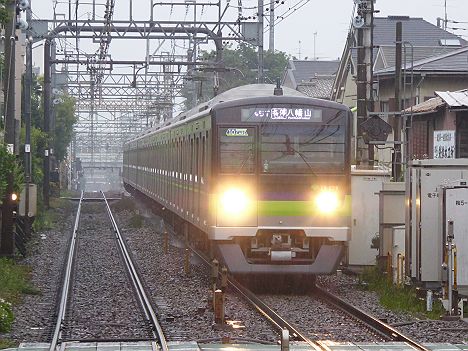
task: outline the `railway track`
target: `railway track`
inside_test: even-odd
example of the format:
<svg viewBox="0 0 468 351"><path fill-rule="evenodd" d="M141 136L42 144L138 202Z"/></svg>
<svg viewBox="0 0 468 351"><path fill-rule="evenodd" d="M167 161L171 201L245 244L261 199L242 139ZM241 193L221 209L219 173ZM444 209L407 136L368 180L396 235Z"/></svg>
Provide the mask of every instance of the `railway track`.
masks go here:
<svg viewBox="0 0 468 351"><path fill-rule="evenodd" d="M429 349L405 335L393 327L384 322L346 302L346 301L318 286L315 286L315 291L319 296L329 303L335 306L353 318L364 324L364 325L375 333L381 335L388 341L397 342L404 342L406 343L415 349L420 350L429 351Z"/></svg>
<svg viewBox="0 0 468 351"><path fill-rule="evenodd" d="M307 343L313 350L329 350L326 343L322 341L327 339L316 333L315 337L306 324L299 323L295 321L289 316L268 305L263 298L257 295L238 282L230 276L229 281L230 291L234 291L235 295L239 296L273 325L277 332L282 338L282 342L295 341L301 341ZM366 313L357 309L323 289L317 288L312 296L304 296L300 297L312 300L323 300L321 304L333 305L336 313L341 315L342 320L350 320L364 337L372 335L373 339L368 338L359 341L370 342L404 342L408 344L410 348L417 350L428 350L428 349L404 335L397 330ZM207 265L211 264L210 260L201 252L193 247L188 247L192 252ZM177 246L182 248L184 239L170 227L166 227L171 233L180 238L181 243ZM329 322L326 328L338 330L342 328L342 325ZM281 303L287 308L291 306L283 300ZM333 336L331 333L328 340L333 340ZM314 310L308 310L311 314Z"/></svg>
<svg viewBox="0 0 468 351"><path fill-rule="evenodd" d="M354 320L360 329L366 329L380 341L389 342L403 342L409 345L412 349L418 350L429 351L429 349L400 332L391 326L381 321L369 314L353 306L331 293L316 285L312 295L304 296L305 299L319 299L330 305L338 309L350 319ZM310 332L306 332L307 327L306 325L298 327L298 323L293 322L287 317L266 303L264 299L254 293L231 277L228 282L235 291L243 296L250 304L279 328L284 335L284 330L287 330L289 335L295 340L305 342L317 350L328 350L326 344L316 338L312 337ZM281 296L282 304L292 308L288 304L284 302L284 296ZM338 328L343 327L340 324Z"/></svg>
<svg viewBox="0 0 468 351"><path fill-rule="evenodd" d="M424 351L429 351L429 349L400 332L391 326L383 322L369 314L351 305L342 299L320 287L316 286L313 291L313 296L309 295L304 297L308 299L318 299L322 300L327 304L331 305L338 309L350 319L354 320L360 327L376 337L378 341L393 342L403 342L408 344L412 349ZM234 277L229 277L228 280L230 287L262 315L275 325L284 342L291 340L306 342L314 350L330 350L325 343L310 336L311 333L304 331L307 326L299 327L287 317L278 312L261 298L239 282ZM211 265L209 259L201 252L192 247L189 248L207 265Z"/></svg>
<svg viewBox="0 0 468 351"><path fill-rule="evenodd" d="M101 192L101 198L85 198L82 192L80 197L65 267L56 321L49 350L56 351L65 341L94 341L149 340L153 341L153 349L169 350L165 337L139 275L126 246L104 193ZM119 274L118 285L106 286L107 276ZM83 213L84 202L93 202L94 204L87 213ZM102 218L107 213L108 221ZM92 330L93 325L99 332ZM123 327L124 331L119 330Z"/></svg>

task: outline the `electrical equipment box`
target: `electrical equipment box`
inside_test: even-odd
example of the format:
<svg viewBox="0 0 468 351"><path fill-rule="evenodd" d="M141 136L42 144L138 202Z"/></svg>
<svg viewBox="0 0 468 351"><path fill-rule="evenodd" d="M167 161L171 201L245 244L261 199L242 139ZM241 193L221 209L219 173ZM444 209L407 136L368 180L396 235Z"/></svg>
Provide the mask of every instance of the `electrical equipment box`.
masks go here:
<svg viewBox="0 0 468 351"><path fill-rule="evenodd" d="M379 194L379 257L386 257L392 254L394 242L393 237L394 232L393 228L397 226L401 226L405 224L405 183L401 182L387 182L382 184L382 189Z"/></svg>
<svg viewBox="0 0 468 351"><path fill-rule="evenodd" d="M460 180L442 187L439 192L441 207L441 224L440 229L444 245L447 241L448 225L448 221L453 221L453 242L456 248L456 255L454 255L454 264L456 268L454 270L455 278L454 280L457 284L459 292L464 295L468 295L468 180Z"/></svg>
<svg viewBox="0 0 468 351"><path fill-rule="evenodd" d="M379 231L379 193L382 188L382 183L390 179L390 170L361 170L353 167L351 171L352 216L351 242L349 242L348 259L348 264L356 266L375 265L378 252L378 247L375 246Z"/></svg>
<svg viewBox="0 0 468 351"><path fill-rule="evenodd" d="M406 194L407 201L406 222L406 245L405 249L406 257L406 271L412 279L422 282L428 288L439 288L443 279L441 266L443 262L444 243L441 230L441 221L439 197L439 188L461 179L468 179L468 159L429 159L427 160L414 160L410 163L409 170L410 181L407 185Z"/></svg>

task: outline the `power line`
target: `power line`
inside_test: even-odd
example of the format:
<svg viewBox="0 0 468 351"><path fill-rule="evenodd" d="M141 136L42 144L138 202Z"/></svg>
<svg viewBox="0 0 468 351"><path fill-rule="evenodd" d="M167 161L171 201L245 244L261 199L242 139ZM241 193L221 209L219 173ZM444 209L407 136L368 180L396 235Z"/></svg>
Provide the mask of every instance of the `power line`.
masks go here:
<svg viewBox="0 0 468 351"><path fill-rule="evenodd" d="M311 1L309 0L300 0L293 6L289 8L282 14L278 16L273 24L269 24L265 29L268 29L271 25L275 26L283 21L300 9L308 3Z"/></svg>

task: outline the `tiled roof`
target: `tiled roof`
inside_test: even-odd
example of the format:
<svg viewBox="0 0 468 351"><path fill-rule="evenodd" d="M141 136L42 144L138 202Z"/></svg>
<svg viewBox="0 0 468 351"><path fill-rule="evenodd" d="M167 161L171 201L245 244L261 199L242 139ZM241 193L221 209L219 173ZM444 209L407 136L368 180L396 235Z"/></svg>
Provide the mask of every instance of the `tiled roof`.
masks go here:
<svg viewBox="0 0 468 351"><path fill-rule="evenodd" d="M404 110L404 112L421 113L432 113L438 111L442 107L448 105L450 108L459 107L465 108L468 107L468 89L464 90L452 92L447 91L447 92L436 91L435 93L437 96L426 101L413 106Z"/></svg>
<svg viewBox="0 0 468 351"><path fill-rule="evenodd" d="M431 57L436 56L450 52L455 49L452 47L432 46L426 47L428 46L421 47L415 46L413 47L409 46L403 50L402 55L402 61L407 63L414 62ZM393 67L395 64L395 46L381 45L378 51L378 55L377 60L383 63L376 62L375 70L385 69L386 68Z"/></svg>
<svg viewBox="0 0 468 351"><path fill-rule="evenodd" d="M463 73L468 74L468 46L451 51L450 52L427 58L414 62L412 69L416 72L430 72L435 73L440 72L445 74L450 73ZM395 70L394 66L374 72L377 75L393 74ZM412 65L408 62L405 68L409 69Z"/></svg>
<svg viewBox="0 0 468 351"><path fill-rule="evenodd" d="M421 18L413 18L406 16L389 16L387 17L374 17L373 44L375 47L384 46L395 46L396 34L396 23L402 21L402 40L410 45L414 47L433 47L450 48L455 49L461 46L441 46L441 40L458 40L462 46L467 46L468 42L460 37L432 24ZM357 58L357 49L352 49L352 59L355 64ZM373 49L374 60L376 60L378 49Z"/></svg>
<svg viewBox="0 0 468 351"><path fill-rule="evenodd" d="M334 76L317 76L308 82L304 82L297 85L297 90L308 96L318 98L326 99L330 99L332 89L334 80Z"/></svg>
<svg viewBox="0 0 468 351"><path fill-rule="evenodd" d="M389 16L387 17L378 17L374 18L374 34L373 41L374 45L395 45L395 40L396 22L401 21L402 23L402 39L414 46L440 46L440 39L459 39L462 46L468 45L467 41L428 22L422 18L413 18L406 16Z"/></svg>
<svg viewBox="0 0 468 351"><path fill-rule="evenodd" d="M339 65L339 60L331 61L317 61L295 60L290 61L295 79L298 84L302 82L308 81L313 78L317 75L335 75Z"/></svg>
<svg viewBox="0 0 468 351"><path fill-rule="evenodd" d="M339 67L340 61L336 60L332 61L322 61L300 60L290 60L288 64L288 68L285 74L288 76L295 88L300 84L308 82L318 76L330 76L335 75Z"/></svg>
<svg viewBox="0 0 468 351"><path fill-rule="evenodd" d="M404 112L411 113L430 113L438 111L441 107L445 105L445 102L439 97L435 97L406 109L402 111Z"/></svg>

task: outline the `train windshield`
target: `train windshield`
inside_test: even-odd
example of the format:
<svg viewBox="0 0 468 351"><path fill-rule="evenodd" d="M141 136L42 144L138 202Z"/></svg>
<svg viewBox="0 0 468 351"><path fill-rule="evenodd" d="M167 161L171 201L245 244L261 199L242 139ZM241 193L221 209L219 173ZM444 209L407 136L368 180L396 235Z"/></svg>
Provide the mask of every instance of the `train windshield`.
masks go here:
<svg viewBox="0 0 468 351"><path fill-rule="evenodd" d="M290 173L294 174L317 173L335 173L344 171L345 161L345 137L346 133L344 124L336 124L284 123L265 123L260 127L261 149L261 173Z"/></svg>
<svg viewBox="0 0 468 351"><path fill-rule="evenodd" d="M255 164L256 160L255 153L255 128L249 127L245 128L219 128L220 150L220 169L222 173L247 174L251 174L255 172Z"/></svg>

